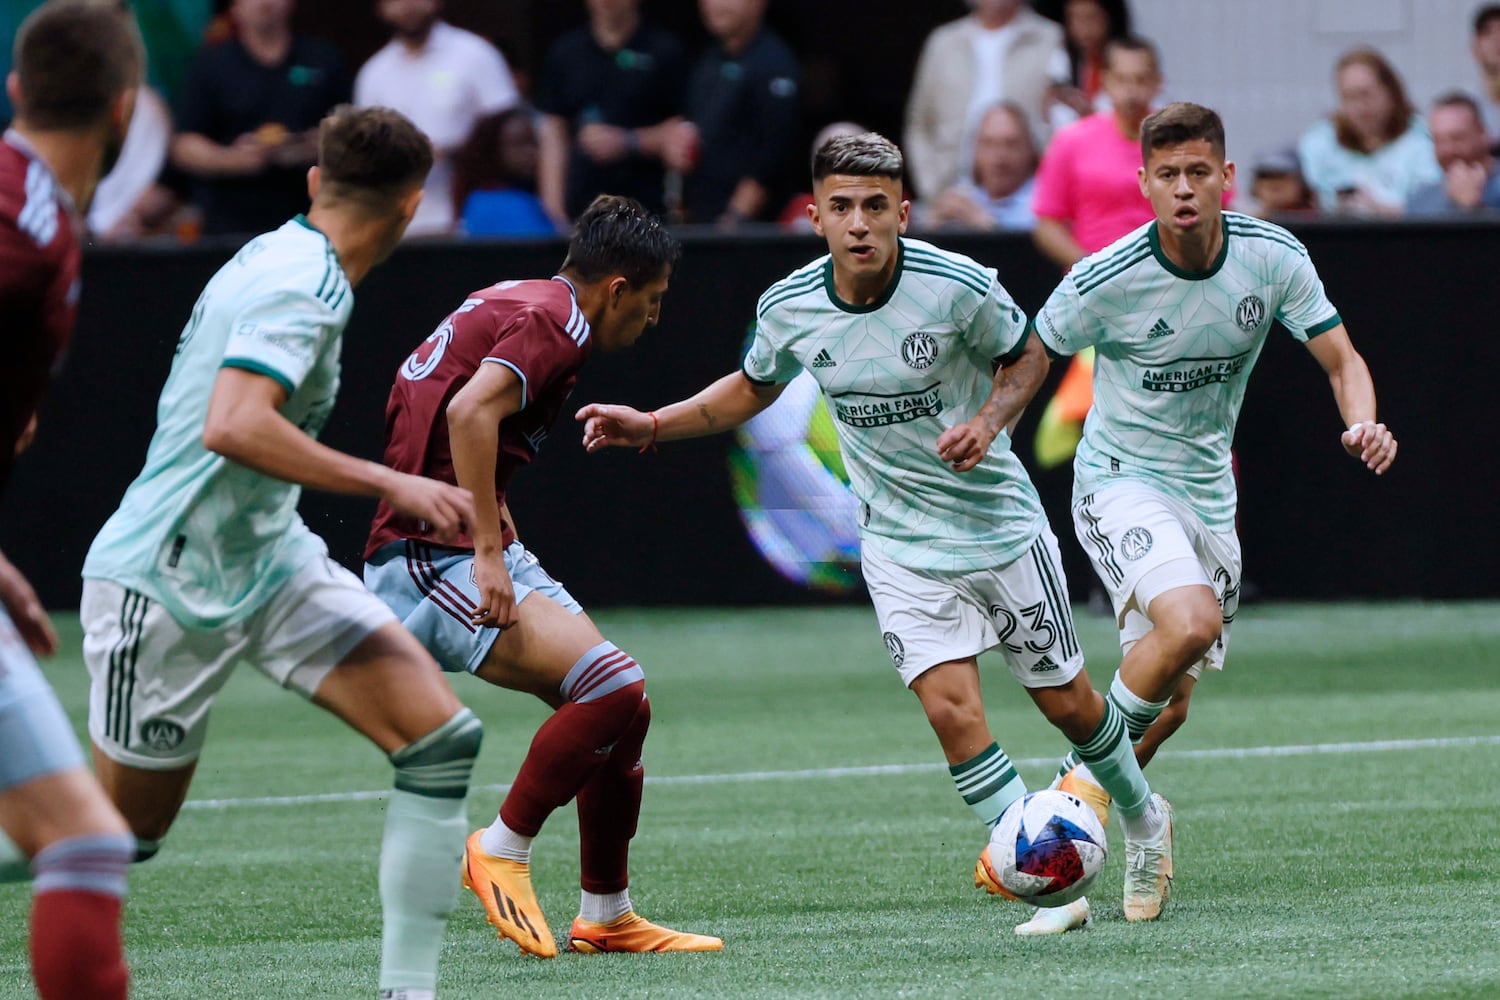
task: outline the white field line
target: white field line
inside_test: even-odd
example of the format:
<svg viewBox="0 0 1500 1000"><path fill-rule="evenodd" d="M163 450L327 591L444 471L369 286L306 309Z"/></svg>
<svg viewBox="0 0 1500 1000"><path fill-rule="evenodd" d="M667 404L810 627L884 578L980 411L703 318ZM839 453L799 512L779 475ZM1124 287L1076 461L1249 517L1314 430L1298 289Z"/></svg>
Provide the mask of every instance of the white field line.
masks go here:
<svg viewBox="0 0 1500 1000"><path fill-rule="evenodd" d="M1179 760L1300 756L1444 749L1464 747L1500 745L1500 735L1485 736L1288 745L1174 751L1169 749L1160 751L1156 758ZM906 774L940 770L942 764L920 763L689 775L646 776L647 783L657 785L725 784L746 782L783 781ZM183 809L211 809L222 810L251 807L282 806L379 800L389 796L390 789L286 796L189 800ZM1038 768L1058 764L1060 757L1020 759L1013 763L1025 768ZM502 793L510 789L507 783L471 787L471 792Z"/></svg>

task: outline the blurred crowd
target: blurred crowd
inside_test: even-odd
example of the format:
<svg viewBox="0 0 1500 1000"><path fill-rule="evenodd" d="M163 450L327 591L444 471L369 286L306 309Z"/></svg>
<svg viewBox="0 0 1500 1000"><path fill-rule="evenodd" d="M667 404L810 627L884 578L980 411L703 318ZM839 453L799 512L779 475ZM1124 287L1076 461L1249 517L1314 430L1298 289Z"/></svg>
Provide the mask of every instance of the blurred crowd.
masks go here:
<svg viewBox="0 0 1500 1000"><path fill-rule="evenodd" d="M431 136L438 158L410 236L543 236L558 233L600 190L634 196L672 222L737 230L752 224L808 228L805 128L799 55L765 23L767 0L698 0L707 43L697 52L644 16L641 0L586 0L586 21L548 46L534 78L520 76L490 40L444 21L442 0L370 0L390 39L357 70L347 65L337 45L293 30L294 0L223 0L168 102L158 89L142 93L120 161L102 184L87 221L97 238L118 240L254 233L272 228L306 207L305 175L320 117L340 102L395 106ZM1040 250L1064 269L1152 217L1136 181L1139 123L1164 100L1162 56L1151 41L1134 34L1124 0L968 0L969 14L935 28L921 45L899 140L907 155L913 231L997 229L1030 232ZM1412 105L1398 70L1375 48L1352 48L1333 67L1333 113L1242 163L1233 208L1269 217L1461 215L1500 211L1494 149L1500 130L1500 7L1480 5L1468 27L1479 88L1446 92L1425 108ZM834 121L820 131L816 143L861 125Z"/></svg>

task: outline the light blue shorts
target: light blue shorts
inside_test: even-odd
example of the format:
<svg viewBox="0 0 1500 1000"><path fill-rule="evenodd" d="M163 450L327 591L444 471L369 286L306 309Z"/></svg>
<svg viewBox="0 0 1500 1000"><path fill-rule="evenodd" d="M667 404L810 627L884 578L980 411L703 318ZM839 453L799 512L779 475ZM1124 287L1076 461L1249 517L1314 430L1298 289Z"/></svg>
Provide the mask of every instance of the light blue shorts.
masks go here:
<svg viewBox="0 0 1500 1000"><path fill-rule="evenodd" d="M445 671L474 673L479 667L502 630L473 625L471 616L479 596L473 573L473 551L446 548L415 539L385 544L364 567L364 584L401 618L406 628L426 647ZM504 554L518 609L532 592L542 593L576 615L583 609L562 585L548 575L535 556L516 540L507 547Z"/></svg>
<svg viewBox="0 0 1500 1000"><path fill-rule="evenodd" d="M85 766L83 751L68 718L34 658L4 609L0 607L0 792L42 776Z"/></svg>

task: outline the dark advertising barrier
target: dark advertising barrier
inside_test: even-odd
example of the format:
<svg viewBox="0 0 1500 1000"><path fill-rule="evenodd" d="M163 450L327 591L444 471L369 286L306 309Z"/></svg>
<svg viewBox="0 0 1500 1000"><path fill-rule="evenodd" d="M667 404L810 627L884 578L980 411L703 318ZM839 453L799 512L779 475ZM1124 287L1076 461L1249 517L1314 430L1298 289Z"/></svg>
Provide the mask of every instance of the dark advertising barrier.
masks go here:
<svg viewBox="0 0 1500 1000"><path fill-rule="evenodd" d="M1488 445L1497 410L1493 376L1499 368L1493 250L1500 230L1481 226L1307 224L1299 229L1375 378L1383 415L1401 439L1401 455L1392 472L1378 480L1341 453L1340 422L1326 378L1306 350L1276 329L1253 376L1237 437L1246 576L1269 598L1500 596L1500 536L1493 527L1497 478ZM88 543L138 469L154 424L154 405L179 331L201 286L235 247L222 244L185 250L99 249L86 256L83 303L72 357L42 415L41 432L0 505L0 547L29 574L49 607L77 606L80 568ZM749 540L734 499L730 435L666 445L656 452L585 455L571 419L558 422L537 463L519 474L510 502L522 538L585 604L770 603L848 598L855 590L809 589L779 575ZM683 397L736 366L756 300L766 285L821 251L814 237L685 237L686 253L665 302L662 324L629 351L595 355L578 383L573 402L616 401L649 408ZM397 365L469 291L501 279L551 275L561 261L561 242L526 244L447 243L407 246L363 283L344 343L343 389L323 440L333 446L378 458L386 394ZM995 267L1024 309L1035 311L1056 277L1023 237L949 237L940 241ZM355 566L374 501L307 494L303 514L340 560ZM1085 593L1090 571L1072 539L1067 509L1070 475L1065 468L1036 476L1065 549L1074 595ZM1027 464L1039 403L1024 417L1016 442Z"/></svg>

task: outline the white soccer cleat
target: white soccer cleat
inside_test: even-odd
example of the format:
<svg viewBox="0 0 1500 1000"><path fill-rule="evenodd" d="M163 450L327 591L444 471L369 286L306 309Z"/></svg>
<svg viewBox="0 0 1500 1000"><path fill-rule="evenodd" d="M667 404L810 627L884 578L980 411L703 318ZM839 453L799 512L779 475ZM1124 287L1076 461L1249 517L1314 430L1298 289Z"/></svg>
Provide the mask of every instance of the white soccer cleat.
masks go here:
<svg viewBox="0 0 1500 1000"><path fill-rule="evenodd" d="M1126 866L1124 878L1123 908L1126 920L1132 922L1157 920L1172 888L1174 835L1172 807L1168 801L1157 792L1151 796L1166 819L1160 837L1153 841L1136 841L1126 838Z"/></svg>
<svg viewBox="0 0 1500 1000"><path fill-rule="evenodd" d="M1015 927L1015 934L1025 936L1053 935L1086 928L1090 919L1090 907L1087 897L1082 897L1061 907L1035 909L1030 920Z"/></svg>

